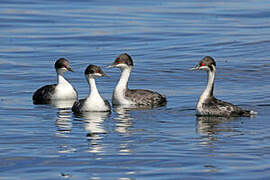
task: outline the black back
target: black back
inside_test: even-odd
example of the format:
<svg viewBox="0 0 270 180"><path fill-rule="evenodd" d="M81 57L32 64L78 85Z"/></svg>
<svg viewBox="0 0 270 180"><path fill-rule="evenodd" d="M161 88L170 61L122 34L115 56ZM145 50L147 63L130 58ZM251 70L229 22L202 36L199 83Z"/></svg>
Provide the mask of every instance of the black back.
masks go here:
<svg viewBox="0 0 270 180"><path fill-rule="evenodd" d="M50 103L52 97L55 91L56 85L57 84L52 84L54 85L47 85L40 88L34 93L32 99L33 99L33 103L36 104L46 104Z"/></svg>

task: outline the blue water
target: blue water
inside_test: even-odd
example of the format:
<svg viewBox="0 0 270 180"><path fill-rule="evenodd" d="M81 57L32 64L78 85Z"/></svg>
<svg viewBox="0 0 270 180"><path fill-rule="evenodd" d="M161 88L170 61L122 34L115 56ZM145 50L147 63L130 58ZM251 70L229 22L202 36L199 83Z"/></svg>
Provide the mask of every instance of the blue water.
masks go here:
<svg viewBox="0 0 270 180"><path fill-rule="evenodd" d="M120 0L112 1L61 0L63 1L4 0L0 2L0 152L0 179L8 180L31 179L117 179L121 180L136 179L270 179L270 125L269 121L270 109L270 39L270 16L269 1L265 0L257 1L253 0L241 1L205 1L185 0L180 2L175 0L129 1ZM167 95L168 106L147 110L129 110L114 108L111 114L91 113L81 117L74 116L67 104L41 105L32 105L32 93L41 86L55 83L56 77L53 66L56 59L64 57L70 60L74 73L66 72L66 77L79 92L79 99L88 95L88 85L82 73L88 64L95 64L103 67L112 63L117 56L124 52L130 53L135 63L128 87L151 89ZM205 87L207 78L206 72L193 72L189 70L202 58L207 55L213 56L217 62L217 75L215 85L215 94L218 98L258 112L258 116L251 118L237 118L233 119L219 118L202 120L195 117L195 108L198 98ZM110 77L97 79L97 86L103 97L111 101L112 92L119 78L120 70L102 68Z"/></svg>

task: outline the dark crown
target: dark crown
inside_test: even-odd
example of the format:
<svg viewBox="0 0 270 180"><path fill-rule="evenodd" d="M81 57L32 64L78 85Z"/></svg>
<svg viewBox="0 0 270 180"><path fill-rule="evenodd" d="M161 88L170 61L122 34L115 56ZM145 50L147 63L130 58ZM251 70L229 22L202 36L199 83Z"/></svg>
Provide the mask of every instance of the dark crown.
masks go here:
<svg viewBox="0 0 270 180"><path fill-rule="evenodd" d="M61 68L67 68L70 64L68 60L64 58L61 58L57 60L55 64L55 67L56 69Z"/></svg>
<svg viewBox="0 0 270 180"><path fill-rule="evenodd" d="M205 56L200 62L201 65L202 63L210 67L212 65L216 66L216 62L215 61L212 57L208 56Z"/></svg>
<svg viewBox="0 0 270 180"><path fill-rule="evenodd" d="M84 73L86 74L84 75L88 74L92 74L97 73L104 74L100 67L95 65L91 65L93 64L90 65L86 68Z"/></svg>
<svg viewBox="0 0 270 180"><path fill-rule="evenodd" d="M134 66L133 61L131 57L131 56L126 53L124 53L122 54L115 59L114 64L120 64L118 63L127 64L129 66Z"/></svg>

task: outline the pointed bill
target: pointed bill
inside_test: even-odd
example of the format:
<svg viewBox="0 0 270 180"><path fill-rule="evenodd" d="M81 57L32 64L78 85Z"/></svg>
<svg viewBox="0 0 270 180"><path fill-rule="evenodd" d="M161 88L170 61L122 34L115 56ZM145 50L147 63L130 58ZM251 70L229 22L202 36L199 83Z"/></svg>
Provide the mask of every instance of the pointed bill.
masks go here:
<svg viewBox="0 0 270 180"><path fill-rule="evenodd" d="M65 68L68 69L66 70L73 72L74 72L73 69L72 70L70 66L69 66Z"/></svg>
<svg viewBox="0 0 270 180"><path fill-rule="evenodd" d="M196 66L190 69L191 70L196 70L200 69L200 65L196 65Z"/></svg>

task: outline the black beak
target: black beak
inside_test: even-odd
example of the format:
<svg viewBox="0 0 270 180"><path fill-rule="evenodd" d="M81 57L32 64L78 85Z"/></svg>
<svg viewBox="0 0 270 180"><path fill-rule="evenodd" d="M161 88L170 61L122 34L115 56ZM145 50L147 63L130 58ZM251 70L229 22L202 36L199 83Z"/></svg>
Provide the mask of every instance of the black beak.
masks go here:
<svg viewBox="0 0 270 180"><path fill-rule="evenodd" d="M67 70L73 72L74 72L69 65L68 67L66 67Z"/></svg>
<svg viewBox="0 0 270 180"><path fill-rule="evenodd" d="M196 66L190 69L191 70L198 70L200 67L200 65L196 65Z"/></svg>
<svg viewBox="0 0 270 180"><path fill-rule="evenodd" d="M116 67L115 64L111 64L111 65L106 66L106 68L112 68Z"/></svg>

